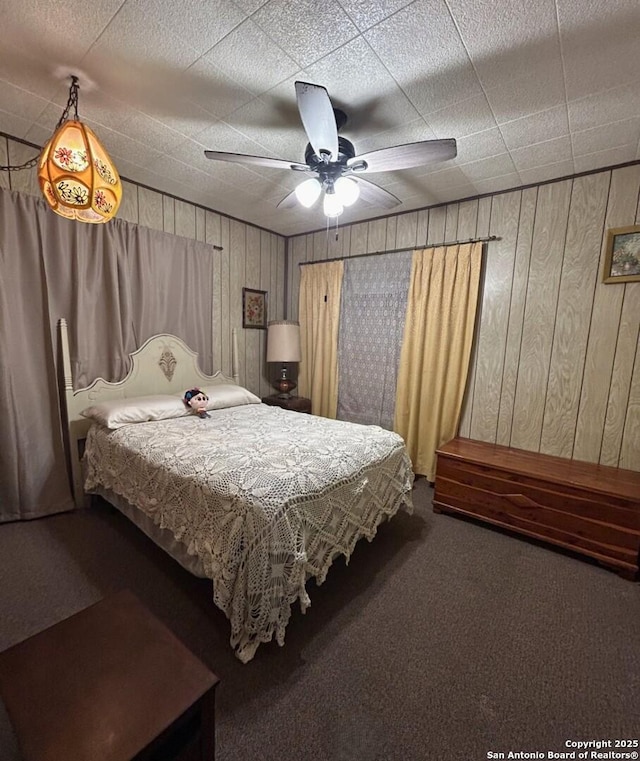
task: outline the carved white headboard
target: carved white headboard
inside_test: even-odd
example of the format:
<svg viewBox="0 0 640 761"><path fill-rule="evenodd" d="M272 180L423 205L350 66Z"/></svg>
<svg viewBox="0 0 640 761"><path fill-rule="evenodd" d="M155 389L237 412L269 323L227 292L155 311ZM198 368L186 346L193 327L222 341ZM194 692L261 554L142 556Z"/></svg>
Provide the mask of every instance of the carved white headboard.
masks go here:
<svg viewBox="0 0 640 761"><path fill-rule="evenodd" d="M169 334L159 334L147 339L139 349L130 354L131 364L129 372L123 380L113 383L98 378L85 388L73 390L67 323L63 317L58 324L62 356L63 384L65 406L64 415L68 434L69 466L75 502L77 506L85 504L81 465L81 447L92 422L80 414L85 408L100 401L158 394L180 394L190 387L234 383L238 384L237 337L234 329L232 345L232 379L218 372L211 376L204 374L198 366L198 354L190 349L179 337Z"/></svg>

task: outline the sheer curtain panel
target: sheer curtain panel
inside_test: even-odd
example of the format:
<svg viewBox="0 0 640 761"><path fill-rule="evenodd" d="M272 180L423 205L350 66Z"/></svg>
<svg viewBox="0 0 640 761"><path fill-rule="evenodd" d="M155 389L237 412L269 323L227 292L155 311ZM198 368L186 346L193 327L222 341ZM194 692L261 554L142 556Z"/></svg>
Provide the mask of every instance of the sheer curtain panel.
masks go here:
<svg viewBox="0 0 640 761"><path fill-rule="evenodd" d="M395 406L397 373L404 326L412 258L412 251L346 260L342 291L338 351L339 380L338 385L338 419L365 424L375 424L390 430L393 426Z"/></svg>

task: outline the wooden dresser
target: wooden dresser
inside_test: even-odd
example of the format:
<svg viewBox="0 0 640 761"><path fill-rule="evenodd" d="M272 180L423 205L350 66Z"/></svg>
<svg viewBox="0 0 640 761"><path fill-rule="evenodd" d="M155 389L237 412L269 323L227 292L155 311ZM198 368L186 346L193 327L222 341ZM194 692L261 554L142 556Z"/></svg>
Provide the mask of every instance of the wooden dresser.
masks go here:
<svg viewBox="0 0 640 761"><path fill-rule="evenodd" d="M471 517L584 554L615 570L626 578L637 579L639 570L640 534L640 472L626 470L530 452L468 439L456 438L438 450L437 465L433 505L436 512L456 513Z"/></svg>

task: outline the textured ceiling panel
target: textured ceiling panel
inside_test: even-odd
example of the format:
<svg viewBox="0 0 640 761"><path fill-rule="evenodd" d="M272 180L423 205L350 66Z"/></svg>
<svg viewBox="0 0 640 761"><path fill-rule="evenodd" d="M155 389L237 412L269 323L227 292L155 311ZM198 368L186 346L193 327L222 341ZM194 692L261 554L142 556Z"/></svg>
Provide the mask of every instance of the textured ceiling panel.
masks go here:
<svg viewBox="0 0 640 761"><path fill-rule="evenodd" d="M48 139L66 104L70 73L80 76L79 116L95 130L125 177L287 235L328 227L319 204L312 208L277 209L277 203L305 177L293 171L205 159L205 149L303 162L308 139L298 112L294 84L297 79L326 87L334 105L348 115L341 134L354 143L357 154L418 141L456 138L458 156L445 162L366 176L401 199L400 211L633 161L640 157L640 4L635 0L540 0L534 3L494 0L202 0L61 0L47 4L39 0L5 0L2 8L3 42L0 51L0 131L41 146ZM340 223L382 216L386 209L358 202L340 217Z"/></svg>

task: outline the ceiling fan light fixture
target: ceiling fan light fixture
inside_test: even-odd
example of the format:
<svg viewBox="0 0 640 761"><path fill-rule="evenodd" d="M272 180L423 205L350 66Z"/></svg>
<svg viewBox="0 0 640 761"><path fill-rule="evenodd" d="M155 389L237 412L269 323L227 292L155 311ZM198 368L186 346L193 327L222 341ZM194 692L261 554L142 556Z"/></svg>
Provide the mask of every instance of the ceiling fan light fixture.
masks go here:
<svg viewBox="0 0 640 761"><path fill-rule="evenodd" d="M295 195L300 204L306 208L312 207L320 196L322 187L320 182L315 178L309 178L295 188Z"/></svg>
<svg viewBox="0 0 640 761"><path fill-rule="evenodd" d="M344 208L342 203L332 188L326 190L323 202L323 210L326 217L332 218L337 217L343 212Z"/></svg>
<svg viewBox="0 0 640 761"><path fill-rule="evenodd" d="M360 194L360 189L358 185L354 180L347 177L339 177L334 184L335 193L343 207L348 207L354 204L357 200Z"/></svg>

